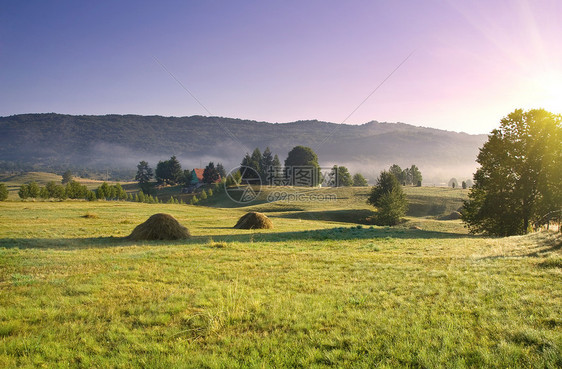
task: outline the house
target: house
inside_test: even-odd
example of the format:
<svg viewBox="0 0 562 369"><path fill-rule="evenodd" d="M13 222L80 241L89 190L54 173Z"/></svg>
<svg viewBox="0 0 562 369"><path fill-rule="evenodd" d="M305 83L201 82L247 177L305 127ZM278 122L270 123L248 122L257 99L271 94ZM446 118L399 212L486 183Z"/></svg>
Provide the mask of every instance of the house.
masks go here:
<svg viewBox="0 0 562 369"><path fill-rule="evenodd" d="M205 184L203 181L203 177L204 169L202 168L196 168L192 170L191 175L191 181L188 187L182 188L182 193L191 193L198 188ZM220 183L221 181L220 175L219 178L213 183Z"/></svg>

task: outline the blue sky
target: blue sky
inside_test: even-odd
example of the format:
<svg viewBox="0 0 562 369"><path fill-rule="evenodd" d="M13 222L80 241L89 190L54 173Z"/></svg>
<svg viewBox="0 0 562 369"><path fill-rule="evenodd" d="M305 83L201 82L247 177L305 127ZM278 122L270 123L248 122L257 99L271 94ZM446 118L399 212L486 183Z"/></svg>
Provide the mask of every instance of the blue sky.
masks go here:
<svg viewBox="0 0 562 369"><path fill-rule="evenodd" d="M412 52L412 56L346 121L357 125L372 120L408 123L471 133L486 133L498 125L500 119L516 108L544 108L562 114L562 1L504 1L494 0L465 3L452 1L285 1L281 2L251 1L228 2L224 1L147 2L3 1L0 11L0 115L42 112L77 114L135 114L177 116L209 114L158 64L157 59L202 102L213 115L278 122L312 119L341 122Z"/></svg>

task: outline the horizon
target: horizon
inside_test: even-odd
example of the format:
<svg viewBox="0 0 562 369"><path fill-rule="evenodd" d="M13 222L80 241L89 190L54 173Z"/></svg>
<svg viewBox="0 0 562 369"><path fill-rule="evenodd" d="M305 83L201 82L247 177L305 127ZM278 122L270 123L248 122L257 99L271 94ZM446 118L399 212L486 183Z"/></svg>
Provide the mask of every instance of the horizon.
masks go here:
<svg viewBox="0 0 562 369"><path fill-rule="evenodd" d="M464 5L451 2L404 3L374 3L359 1L343 4L319 1L272 4L249 1L234 4L226 2L184 3L168 2L164 5L141 2L78 4L67 1L52 3L9 3L0 16L0 95L2 116L57 111L72 115L95 115L122 114L177 116L207 115L268 122L290 122L308 120L355 124L376 120L380 122L404 122L411 125L472 134L486 134L498 126L501 119L514 110L543 108L556 114L562 113L562 28L556 16L562 12L562 3L553 1L511 2L497 0Z"/></svg>

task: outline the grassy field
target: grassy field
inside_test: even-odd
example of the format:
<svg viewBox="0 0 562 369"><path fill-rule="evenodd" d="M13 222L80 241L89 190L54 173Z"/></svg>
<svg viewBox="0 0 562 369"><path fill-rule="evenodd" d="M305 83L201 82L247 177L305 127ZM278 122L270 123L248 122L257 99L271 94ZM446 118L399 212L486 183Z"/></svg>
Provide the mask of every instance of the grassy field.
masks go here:
<svg viewBox="0 0 562 369"><path fill-rule="evenodd" d="M415 367L419 368L484 367L562 367L562 239L558 234L544 232L526 236L497 239L468 235L460 221L440 221L438 216L456 208L466 194L459 190L433 188L407 189L410 202L418 204L406 223L396 227L377 227L361 224L370 209L364 203L368 189L337 189L337 200L330 202L263 202L244 208L220 208L180 205L154 205L124 202L0 202L0 367L297 367ZM171 213L194 235L189 241L132 243L122 239L138 224L156 212ZM250 231L231 228L248 209L264 211L275 222L272 230ZM208 205L221 206L226 199L219 196L208 199Z"/></svg>

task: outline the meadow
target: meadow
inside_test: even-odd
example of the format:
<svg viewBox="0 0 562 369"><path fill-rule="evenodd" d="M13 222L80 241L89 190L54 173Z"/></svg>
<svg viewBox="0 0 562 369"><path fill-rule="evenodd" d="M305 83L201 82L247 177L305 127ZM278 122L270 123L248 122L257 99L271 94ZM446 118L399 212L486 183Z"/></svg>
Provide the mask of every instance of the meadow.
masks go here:
<svg viewBox="0 0 562 369"><path fill-rule="evenodd" d="M459 220L439 220L450 211L455 210L466 196L462 189L407 188L411 208L405 223L395 227L370 226L365 220L373 210L364 203L369 189L337 189L337 201L266 203L267 190L253 206L226 208L224 194L209 198L204 206L101 201L34 202L11 201L0 203L0 367L187 367L221 368L252 367L404 367L427 368L501 367L557 368L562 366L562 239L559 233L543 232L510 238L492 238L469 235ZM135 226L157 212L170 213L191 230L192 239L172 242L131 242L123 239ZM257 231L232 229L238 218L249 210L264 211L273 221L275 229Z"/></svg>

